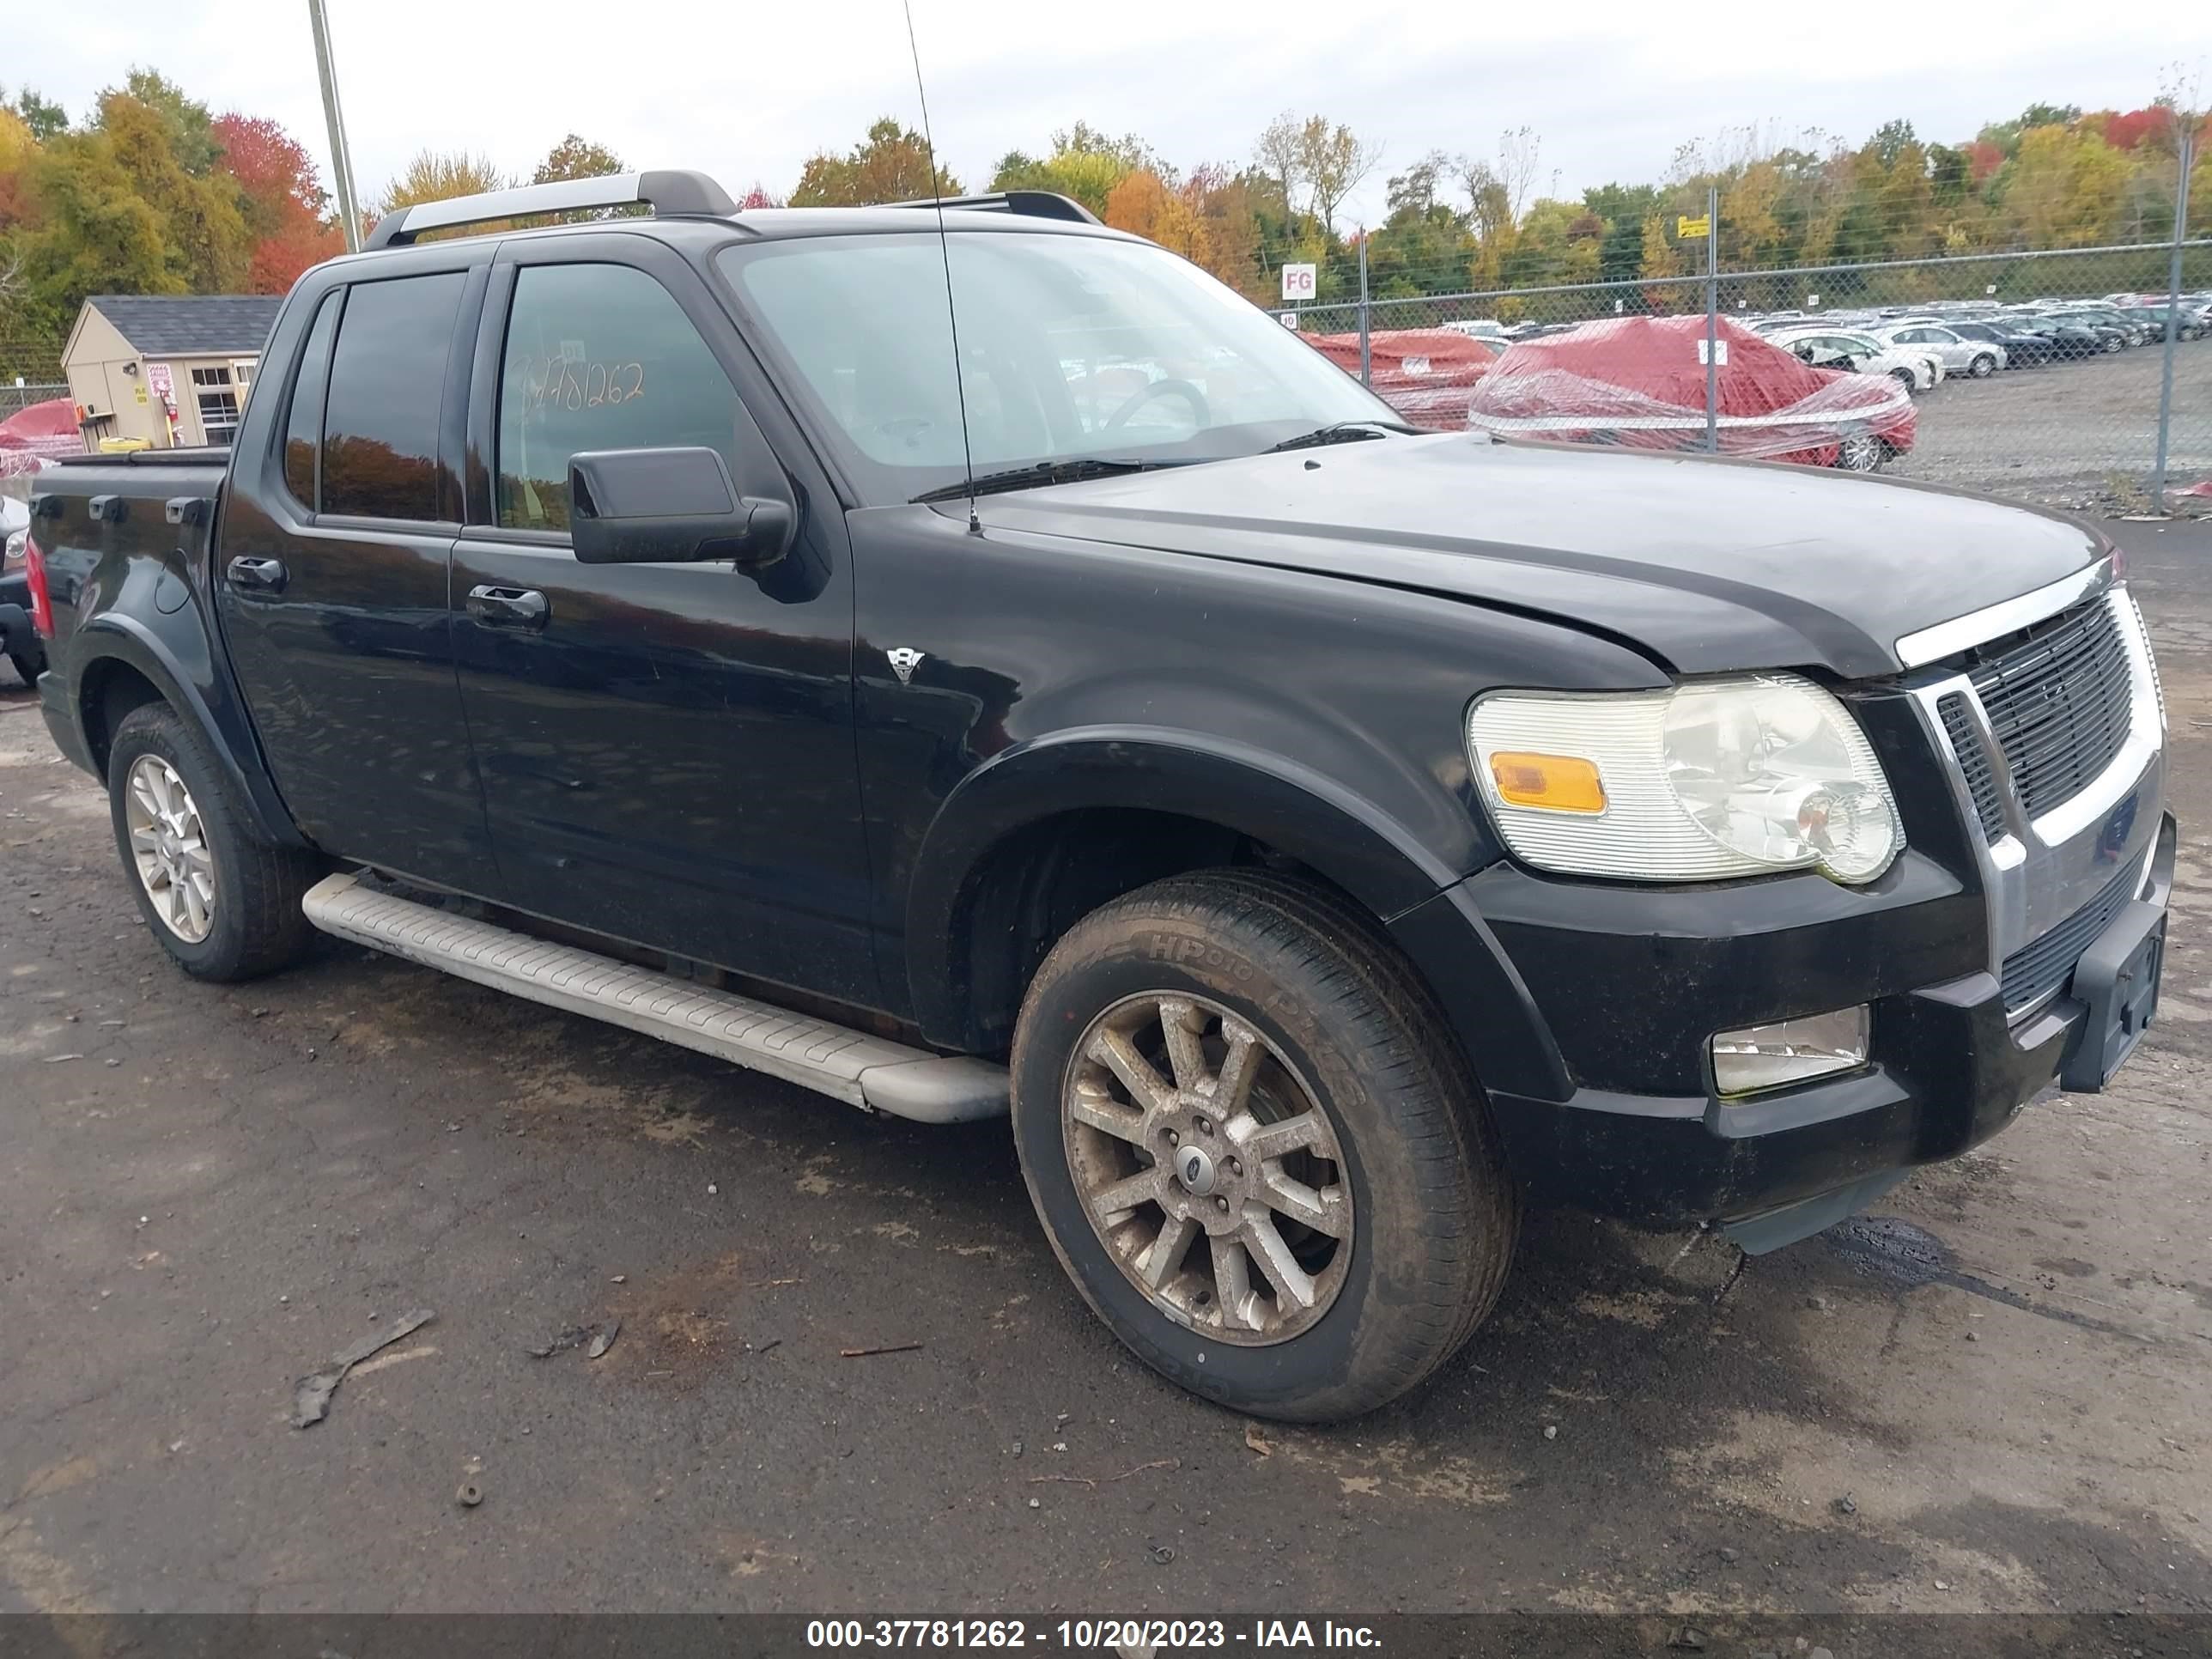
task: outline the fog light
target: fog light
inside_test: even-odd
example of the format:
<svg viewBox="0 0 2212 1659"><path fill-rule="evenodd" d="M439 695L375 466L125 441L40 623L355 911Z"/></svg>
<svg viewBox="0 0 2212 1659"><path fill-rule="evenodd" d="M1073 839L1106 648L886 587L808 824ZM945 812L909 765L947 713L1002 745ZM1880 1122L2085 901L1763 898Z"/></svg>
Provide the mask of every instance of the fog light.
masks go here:
<svg viewBox="0 0 2212 1659"><path fill-rule="evenodd" d="M1710 1044L1717 1091L1723 1096L1740 1096L1796 1084L1864 1066L1869 1056L1869 1008L1863 1005L1852 1008L1773 1022L1715 1034Z"/></svg>

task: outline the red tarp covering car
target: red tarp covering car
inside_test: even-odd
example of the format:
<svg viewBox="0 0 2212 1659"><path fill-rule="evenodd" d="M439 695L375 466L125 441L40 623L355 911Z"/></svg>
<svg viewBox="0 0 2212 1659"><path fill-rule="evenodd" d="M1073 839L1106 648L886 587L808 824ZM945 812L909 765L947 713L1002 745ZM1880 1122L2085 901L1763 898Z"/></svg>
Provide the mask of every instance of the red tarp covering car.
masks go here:
<svg viewBox="0 0 2212 1659"><path fill-rule="evenodd" d="M75 407L70 398L56 398L29 405L0 422L0 475L33 469L40 460L83 453L85 446L77 426Z"/></svg>
<svg viewBox="0 0 2212 1659"><path fill-rule="evenodd" d="M1705 317L1631 317L1604 320L1511 346L1474 389L1468 424L1494 434L1671 450L1700 450L1705 439ZM1722 453L1869 471L1911 446L1916 420L1906 386L1889 376L1817 369L1761 337L1723 320L1717 328L1726 361L1717 368L1717 437Z"/></svg>
<svg viewBox="0 0 2212 1659"><path fill-rule="evenodd" d="M1409 424L1431 430L1463 430L1467 427L1470 391L1499 358L1495 346L1455 331L1439 328L1372 331L1369 338L1372 390L1398 411ZM1311 343L1334 362L1356 377L1360 372L1359 336L1351 333L1313 337Z"/></svg>

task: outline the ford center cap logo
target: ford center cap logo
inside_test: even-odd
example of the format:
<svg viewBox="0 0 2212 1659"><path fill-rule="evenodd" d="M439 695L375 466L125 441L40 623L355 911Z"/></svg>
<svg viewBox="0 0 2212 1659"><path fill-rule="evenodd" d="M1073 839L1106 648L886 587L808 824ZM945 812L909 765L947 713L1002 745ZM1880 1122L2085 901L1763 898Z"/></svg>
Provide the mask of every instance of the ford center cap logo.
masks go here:
<svg viewBox="0 0 2212 1659"><path fill-rule="evenodd" d="M1177 1162L1177 1172L1182 1185L1193 1194L1205 1196L1212 1191L1214 1184L1213 1162L1203 1150L1196 1146L1186 1146L1180 1154Z"/></svg>

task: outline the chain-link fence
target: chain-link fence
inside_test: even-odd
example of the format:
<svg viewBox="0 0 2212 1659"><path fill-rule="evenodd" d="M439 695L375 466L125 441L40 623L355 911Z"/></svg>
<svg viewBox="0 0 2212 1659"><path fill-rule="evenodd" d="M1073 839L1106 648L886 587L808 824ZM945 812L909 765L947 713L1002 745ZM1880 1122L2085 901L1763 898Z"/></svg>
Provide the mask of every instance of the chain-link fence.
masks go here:
<svg viewBox="0 0 2212 1659"><path fill-rule="evenodd" d="M0 422L22 410L38 403L70 397L70 388L65 382L45 383L16 382L12 384L0 382Z"/></svg>
<svg viewBox="0 0 2212 1659"><path fill-rule="evenodd" d="M1651 278L1298 306L1293 325L1418 424L1639 447L1698 449L1869 469L2100 511L2147 509L2212 479L2212 238L2145 244Z"/></svg>

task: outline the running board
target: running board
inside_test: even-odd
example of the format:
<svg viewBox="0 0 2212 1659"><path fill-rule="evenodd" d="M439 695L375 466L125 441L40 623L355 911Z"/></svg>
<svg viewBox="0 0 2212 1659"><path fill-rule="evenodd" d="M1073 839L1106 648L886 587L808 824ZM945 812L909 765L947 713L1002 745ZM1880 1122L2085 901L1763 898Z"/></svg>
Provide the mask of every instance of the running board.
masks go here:
<svg viewBox="0 0 2212 1659"><path fill-rule="evenodd" d="M976 1058L941 1056L746 998L456 915L364 885L356 873L327 877L304 896L307 920L324 932L534 1001L620 1026L784 1079L868 1110L927 1122L943 1123L1006 1115L1010 1106L1006 1068Z"/></svg>

